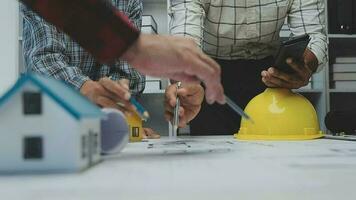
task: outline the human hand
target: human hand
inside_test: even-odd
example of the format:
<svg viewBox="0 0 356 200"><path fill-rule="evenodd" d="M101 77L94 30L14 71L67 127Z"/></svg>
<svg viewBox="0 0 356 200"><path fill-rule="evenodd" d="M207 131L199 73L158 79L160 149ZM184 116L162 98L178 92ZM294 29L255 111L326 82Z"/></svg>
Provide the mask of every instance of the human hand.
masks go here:
<svg viewBox="0 0 356 200"><path fill-rule="evenodd" d="M187 85L182 84L181 88L179 88L177 92L176 88L176 84L171 84L173 85L168 86L165 92L165 117L168 121L172 121L173 117L173 111L176 104L176 91L180 100L179 117L179 127L183 127L194 118L199 113L204 96L204 91L203 87L199 84L185 84Z"/></svg>
<svg viewBox="0 0 356 200"><path fill-rule="evenodd" d="M153 76L165 77L182 82L198 83L202 81L206 87L206 96L207 102L211 104L217 102L221 104L225 103L223 87L220 82L221 78L220 77L221 72L220 67L214 60L210 58L201 51L193 40L181 37L169 36L160 36L154 35L142 34L131 48L126 51L122 58L124 59L142 73Z"/></svg>
<svg viewBox="0 0 356 200"><path fill-rule="evenodd" d="M128 80L124 79L118 81L114 81L106 77L101 79L98 81L87 80L82 86L80 90L81 93L94 103L101 107L106 107L115 108L120 110L126 114L133 112L135 112L135 108L129 101L131 95L129 91Z"/></svg>
<svg viewBox="0 0 356 200"><path fill-rule="evenodd" d="M160 134L155 131L151 128L143 127L143 139L158 139L160 138Z"/></svg>
<svg viewBox="0 0 356 200"><path fill-rule="evenodd" d="M307 85L314 71L316 71L318 65L318 61L315 55L311 51L307 49L304 54L302 62L293 60L291 57L286 60L287 64L291 66L291 68L295 70L295 72L291 74L285 73L273 67L268 68L268 70L261 71L262 80L266 86L271 87L285 88L292 89L297 89L303 86Z"/></svg>

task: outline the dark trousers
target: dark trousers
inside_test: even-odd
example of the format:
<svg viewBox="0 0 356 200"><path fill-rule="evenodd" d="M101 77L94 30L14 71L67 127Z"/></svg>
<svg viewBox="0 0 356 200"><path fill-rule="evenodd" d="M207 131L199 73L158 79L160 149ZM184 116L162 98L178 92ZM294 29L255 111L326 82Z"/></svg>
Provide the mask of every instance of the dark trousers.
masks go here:
<svg viewBox="0 0 356 200"><path fill-rule="evenodd" d="M261 60L215 60L221 65L222 71L222 83L224 87L225 94L233 100L238 105L242 108L244 108L250 100L258 94L264 91L266 87L261 79L261 72L271 66L273 61L272 56ZM230 135L238 132L240 125L241 117L236 113L227 105L221 105L217 104L209 105L204 100L201 111L194 120L191 121L190 126L190 135Z"/></svg>

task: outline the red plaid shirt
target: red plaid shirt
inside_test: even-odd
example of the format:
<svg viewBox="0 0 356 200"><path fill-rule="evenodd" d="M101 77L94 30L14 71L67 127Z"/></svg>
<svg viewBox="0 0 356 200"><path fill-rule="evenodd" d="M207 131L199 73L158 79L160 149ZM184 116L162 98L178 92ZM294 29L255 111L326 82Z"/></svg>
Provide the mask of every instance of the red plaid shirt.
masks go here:
<svg viewBox="0 0 356 200"><path fill-rule="evenodd" d="M21 1L40 15L49 22L61 29L79 43L83 47L100 61L106 63L110 63L119 57L135 42L139 35L139 31L134 27L126 16L111 5L111 2L104 0L19 0Z"/></svg>

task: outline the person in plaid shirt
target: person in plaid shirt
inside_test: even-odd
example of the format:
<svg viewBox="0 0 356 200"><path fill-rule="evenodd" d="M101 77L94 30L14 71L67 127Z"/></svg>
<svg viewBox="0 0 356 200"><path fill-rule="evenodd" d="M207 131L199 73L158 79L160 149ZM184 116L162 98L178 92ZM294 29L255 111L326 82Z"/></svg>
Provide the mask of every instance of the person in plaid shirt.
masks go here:
<svg viewBox="0 0 356 200"><path fill-rule="evenodd" d="M293 89L306 85L314 72L318 71L327 60L327 40L325 32L325 8L323 0L228 0L221 1L201 0L171 0L169 12L171 17L170 30L173 35L188 37L194 39L204 52L216 60L222 67L222 81L226 94L240 106L245 107L251 98L262 92L267 87L277 87ZM235 134L239 129L240 118L227 106L218 105L208 106L203 103L203 108L190 125L192 134ZM273 67L273 58L279 47L280 42L279 33L286 19L293 36L307 34L312 38L301 62L288 59L287 63L295 70L295 74L286 74ZM172 97L166 101L174 102L176 96L169 94L175 91L169 87L166 91L166 96ZM166 110L172 110L173 105L167 104ZM203 97L203 93L195 95L198 99ZM169 111L168 118L172 118Z"/></svg>
<svg viewBox="0 0 356 200"><path fill-rule="evenodd" d="M101 63L107 63L111 64L118 58L125 60L141 73L149 75L170 78L190 82L203 82L206 88L205 93L206 100L210 104L217 102L221 104L225 104L224 91L220 81L220 67L216 62L200 51L192 40L171 36L167 36L142 34L131 24L126 16L115 8L111 3L105 0L19 0L46 20L67 34L97 59ZM128 89L116 93L130 108L127 98L130 94ZM115 84L112 84L113 89L117 88Z"/></svg>
<svg viewBox="0 0 356 200"><path fill-rule="evenodd" d="M89 53L67 35L49 23L25 6L21 6L24 19L23 24L23 48L26 70L63 80L89 98L93 102L102 107L115 107L127 113L133 105L128 105L121 107L116 104L117 101L123 101L115 94L124 92L129 87L131 95L137 96L143 91L145 84L145 77L134 69L125 61L118 59L109 64L101 64ZM142 8L142 4L141 0L129 0L125 1L119 0L113 0L112 3L130 19L137 29L141 28ZM145 136L149 138L157 138L160 136L149 128L144 128ZM126 98L130 98L128 94Z"/></svg>

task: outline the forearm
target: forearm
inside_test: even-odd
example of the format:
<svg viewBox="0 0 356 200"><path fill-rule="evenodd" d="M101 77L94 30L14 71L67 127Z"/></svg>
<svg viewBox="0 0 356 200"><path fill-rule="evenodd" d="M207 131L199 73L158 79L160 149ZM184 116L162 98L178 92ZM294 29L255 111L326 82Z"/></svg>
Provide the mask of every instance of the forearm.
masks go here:
<svg viewBox="0 0 356 200"><path fill-rule="evenodd" d="M288 17L288 21L293 35L301 35L307 33L312 38L308 45L308 48L316 58L318 62L316 71L322 70L320 69L327 61L327 49L328 47L325 28L325 6L323 0L295 0L292 5L290 13ZM311 61L310 65L315 65L314 61ZM314 57L310 55L309 55L309 57ZM299 2L302 1L302 3ZM313 60L309 58L308 59Z"/></svg>
<svg viewBox="0 0 356 200"><path fill-rule="evenodd" d="M85 76L79 68L66 65L65 66L65 63L58 62L54 62L50 64L52 65L46 65L50 63L45 63L41 61L39 61L39 62L28 65L27 68L30 71L47 76L52 77L56 79L61 80L67 83L74 88L78 90L79 90L86 81L90 80L89 76Z"/></svg>
<svg viewBox="0 0 356 200"><path fill-rule="evenodd" d="M127 17L112 6L107 0L53 0L49 1L41 0L19 0L51 23L62 30L69 35L101 62L111 63L118 58L135 42L139 35L139 31L130 23Z"/></svg>
<svg viewBox="0 0 356 200"><path fill-rule="evenodd" d="M44 49L32 49L33 54L30 53L31 56L26 56L30 54L25 54L25 63L27 71L33 72L47 76L52 77L56 79L61 80L67 83L77 90L79 90L86 81L91 79L87 76L85 76L79 68L75 66L70 66L61 55L56 53L50 52L44 48ZM23 50L26 52L29 50Z"/></svg>

